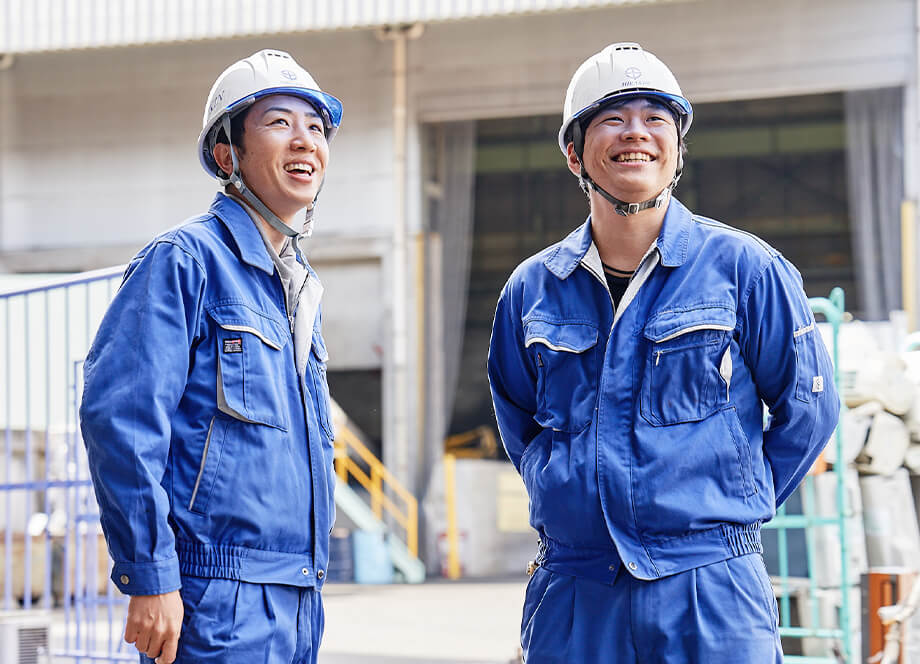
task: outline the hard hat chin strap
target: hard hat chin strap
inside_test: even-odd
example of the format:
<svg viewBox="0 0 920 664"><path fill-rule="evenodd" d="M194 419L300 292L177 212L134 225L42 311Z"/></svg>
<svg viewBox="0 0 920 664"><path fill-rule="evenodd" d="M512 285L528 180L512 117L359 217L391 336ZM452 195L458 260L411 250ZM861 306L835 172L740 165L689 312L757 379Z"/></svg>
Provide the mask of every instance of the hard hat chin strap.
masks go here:
<svg viewBox="0 0 920 664"><path fill-rule="evenodd" d="M583 160L584 137L580 123L575 121L572 128L573 143L580 167L579 182L583 190L587 193L589 187L598 193L611 204L617 214L624 216L632 215L650 208L659 208L666 204L671 193L676 186L682 174L683 162L682 155L678 157L678 166L671 183L662 190L657 196L639 203L631 203L618 199L600 186L588 175Z"/></svg>
<svg viewBox="0 0 920 664"><path fill-rule="evenodd" d="M299 233L289 226L268 208L246 185L241 175L235 148L232 143L231 134L230 118L226 113L222 119L222 127L229 145L232 162L232 172L228 178L217 176L223 186L231 184L236 188L239 194L272 228L291 239L291 244L297 258L302 263L306 263L299 245L299 238L303 236L308 237L312 236L313 217L318 191L311 206L306 209L304 232Z"/></svg>

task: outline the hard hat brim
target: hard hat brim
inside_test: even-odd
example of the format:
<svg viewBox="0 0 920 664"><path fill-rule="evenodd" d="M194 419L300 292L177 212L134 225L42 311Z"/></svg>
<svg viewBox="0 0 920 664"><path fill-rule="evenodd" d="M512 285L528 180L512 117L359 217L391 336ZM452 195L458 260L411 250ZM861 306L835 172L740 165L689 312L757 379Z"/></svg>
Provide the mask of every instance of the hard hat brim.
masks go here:
<svg viewBox="0 0 920 664"><path fill-rule="evenodd" d="M262 90L235 101L228 105L224 112L214 117L210 123L202 129L198 141L198 150L200 162L205 170L214 177L217 177L218 167L214 159L208 144L208 137L220 121L224 114L228 114L232 117L240 113L261 98L272 95L289 95L303 99L316 108L323 120L326 130L327 140L331 141L340 126L343 113L343 106L341 101L335 97L319 90L313 90L300 87L275 87Z"/></svg>
<svg viewBox="0 0 920 664"><path fill-rule="evenodd" d="M692 106L688 100L682 96L668 93L658 90L637 88L637 89L619 91L602 98L583 108L573 115L567 123L560 128L558 139L560 148L565 155L568 141L567 136L574 122L589 118L605 107L615 103L619 103L636 98L652 98L661 100L674 109L681 118L681 136L685 135L692 122L693 114Z"/></svg>

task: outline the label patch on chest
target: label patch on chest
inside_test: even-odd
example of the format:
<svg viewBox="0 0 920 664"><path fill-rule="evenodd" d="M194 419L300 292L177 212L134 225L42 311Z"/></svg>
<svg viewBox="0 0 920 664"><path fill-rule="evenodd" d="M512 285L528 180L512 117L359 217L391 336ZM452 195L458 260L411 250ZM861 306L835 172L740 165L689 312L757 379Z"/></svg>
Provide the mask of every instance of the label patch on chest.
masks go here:
<svg viewBox="0 0 920 664"><path fill-rule="evenodd" d="M812 393L818 393L823 392L824 387L824 383L823 376L815 376L813 378Z"/></svg>
<svg viewBox="0 0 920 664"><path fill-rule="evenodd" d="M231 338L223 340L223 353L243 353L242 342L242 338Z"/></svg>

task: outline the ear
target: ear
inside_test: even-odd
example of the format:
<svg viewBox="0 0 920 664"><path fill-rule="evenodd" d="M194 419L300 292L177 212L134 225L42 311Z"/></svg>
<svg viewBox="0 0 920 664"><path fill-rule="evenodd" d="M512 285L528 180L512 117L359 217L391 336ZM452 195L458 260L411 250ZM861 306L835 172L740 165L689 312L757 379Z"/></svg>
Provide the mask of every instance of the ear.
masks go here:
<svg viewBox="0 0 920 664"><path fill-rule="evenodd" d="M580 176L581 172L581 164L575 152L573 142L569 142L566 147L567 155L567 165L570 171L576 176Z"/></svg>
<svg viewBox="0 0 920 664"><path fill-rule="evenodd" d="M230 152L230 146L225 143L218 143L214 146L213 155L215 161L219 168L226 174L231 174L233 170L232 163L232 158Z"/></svg>

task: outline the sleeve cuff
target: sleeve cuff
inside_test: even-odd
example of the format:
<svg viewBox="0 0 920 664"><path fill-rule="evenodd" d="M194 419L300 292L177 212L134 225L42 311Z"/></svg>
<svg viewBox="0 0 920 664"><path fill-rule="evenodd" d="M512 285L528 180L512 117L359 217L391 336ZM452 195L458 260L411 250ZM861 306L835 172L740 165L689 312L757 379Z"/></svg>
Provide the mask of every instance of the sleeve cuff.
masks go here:
<svg viewBox="0 0 920 664"><path fill-rule="evenodd" d="M135 563L129 562L116 562L113 567L111 578L120 591L127 595L158 595L178 590L181 586L178 558L174 557L163 561Z"/></svg>

